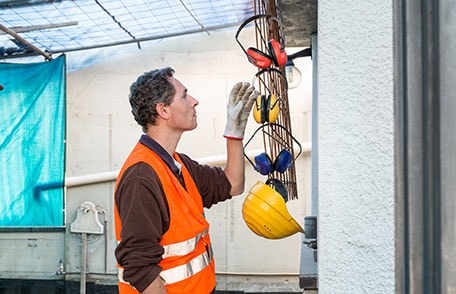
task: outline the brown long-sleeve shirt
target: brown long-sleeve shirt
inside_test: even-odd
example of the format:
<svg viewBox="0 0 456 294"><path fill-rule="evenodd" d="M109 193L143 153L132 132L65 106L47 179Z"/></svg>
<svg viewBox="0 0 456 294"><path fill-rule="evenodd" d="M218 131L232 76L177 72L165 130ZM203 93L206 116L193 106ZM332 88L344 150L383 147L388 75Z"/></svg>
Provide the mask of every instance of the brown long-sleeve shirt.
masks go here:
<svg viewBox="0 0 456 294"><path fill-rule="evenodd" d="M124 267L124 280L130 283L140 291L144 290L159 274L162 268L157 265L162 260L163 248L159 243L164 233L168 230L170 222L169 209L160 180L152 167L144 162L140 162L128 168L120 179L115 196L116 203L122 223L121 241L116 248L115 253L118 263ZM201 165L184 154L179 154L184 164L189 171L202 197L204 207L209 208L214 204L232 198L229 194L231 186L222 169L218 167L211 167L207 165ZM159 145L147 136L143 136L139 141L161 156L179 179L179 171L170 155Z"/></svg>

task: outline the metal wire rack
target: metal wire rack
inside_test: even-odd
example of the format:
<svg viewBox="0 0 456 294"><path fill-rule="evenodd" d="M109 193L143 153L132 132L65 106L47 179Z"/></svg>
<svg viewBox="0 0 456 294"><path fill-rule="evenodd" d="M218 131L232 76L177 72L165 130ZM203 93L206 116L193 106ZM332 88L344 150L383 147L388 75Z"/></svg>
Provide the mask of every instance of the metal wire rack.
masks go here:
<svg viewBox="0 0 456 294"><path fill-rule="evenodd" d="M261 94L272 93L276 95L279 105L279 114L277 120L271 124L265 124L261 129L263 137L263 146L265 151L269 153L271 158L276 158L282 149L286 149L292 154L293 158L299 157L300 151L296 151L296 147L300 147L299 142L294 138L292 134L290 113L288 97L288 89L283 67L278 67L273 70L261 70L257 73L259 86L258 89ZM269 21L263 18L255 21L256 46L260 50L267 53L267 42L272 39L283 41L279 26L281 21ZM277 179L281 181L287 190L289 200L298 199L296 169L295 164L292 164L290 168L282 173L275 171L268 175L268 180L273 179ZM254 0L254 6L255 14L266 14L279 18L276 0Z"/></svg>
<svg viewBox="0 0 456 294"><path fill-rule="evenodd" d="M187 34L212 31L236 26L245 18L253 14L253 6L251 0L138 0L79 0L75 1L65 0L2 0L0 4L0 25L17 34L43 52L58 53L135 43L140 47L142 42ZM0 59L12 58L29 53L33 53L33 49L16 38L12 38L10 34L4 30L0 30Z"/></svg>

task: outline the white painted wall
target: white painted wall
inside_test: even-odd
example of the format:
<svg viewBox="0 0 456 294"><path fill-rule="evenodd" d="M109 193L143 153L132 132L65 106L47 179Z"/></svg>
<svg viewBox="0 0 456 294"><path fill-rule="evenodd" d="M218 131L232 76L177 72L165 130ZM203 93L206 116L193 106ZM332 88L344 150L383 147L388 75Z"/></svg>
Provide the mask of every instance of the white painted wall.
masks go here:
<svg viewBox="0 0 456 294"><path fill-rule="evenodd" d="M227 96L232 86L238 81L251 81L257 69L250 64L234 39L235 29L228 31L194 35L167 39L149 48L135 51L69 74L68 79L67 177L72 177L120 169L121 165L141 134L141 130L132 117L128 100L129 86L140 75L146 71L165 66L172 66L176 71L176 76L189 89L189 93L198 99L198 128L192 132L184 134L177 150L196 158L225 154L225 141L222 137L225 124ZM218 290L271 291L299 291L298 277L302 236L297 234L285 239L272 241L258 237L249 230L242 219L241 209L243 200L249 189L256 181L266 179L254 171L247 162L246 193L228 202L219 204L206 212L212 226L211 231L219 280ZM295 60L303 75L301 86L289 91L293 135L303 144L310 141L311 101L311 58ZM109 274L115 274L115 261L112 253L115 245L112 221L113 183L67 188L68 223L73 222L76 209L82 202L89 200L105 208L109 216L109 252L107 264ZM303 225L303 220L310 207L310 153L301 155L297 162L299 200L290 201L288 205L291 214ZM80 265L80 237L67 231L67 272L78 272ZM89 270L102 274L104 270L103 239L94 237L91 243L89 262ZM250 136L259 125L251 118L247 127L246 136ZM242 36L254 40L253 30L245 29ZM290 53L297 50L290 48Z"/></svg>
<svg viewBox="0 0 456 294"><path fill-rule="evenodd" d="M323 293L394 293L394 209L392 27L392 2L376 1L338 2L323 0L319 2L318 52L319 128L319 197L318 249L319 291ZM68 75L68 95L67 176L72 177L119 169L141 132L129 112L128 89L137 76L150 69L170 65L176 69L176 75L200 101L198 108L199 127L194 131L184 135L178 149L196 158L224 154L223 134L226 98L231 86L238 80L250 81L256 70L246 59L234 40L234 31L207 34L201 34L164 40L152 47L114 58ZM300 234L281 240L272 241L259 238L248 230L241 217L241 207L244 196L216 206L207 213L211 224L220 290L269 291L299 291L297 280L301 242ZM24 266L13 260L16 247L30 252L31 256L46 257L47 264L31 261L26 271L31 275L53 275L63 251L60 245L45 240L59 240L59 236L46 237L44 233L24 233L17 236L13 233L2 233L2 259L0 272L9 272L13 277L25 271ZM67 189L67 226L73 222L77 208L83 201L90 200L106 209L109 217L107 272L115 279L114 241L112 219L113 182ZM294 60L305 76L300 87L289 92L293 134L302 143L310 140L311 63L308 58ZM288 204L291 213L302 225L304 216L310 212L310 155L305 153L297 162L299 199ZM65 232L65 270L77 278L80 267L80 236ZM105 270L103 237L91 237L88 260L89 280ZM247 189L262 177L247 166ZM47 241L43 246L39 240L36 247L26 245L34 238ZM247 136L258 126L250 119Z"/></svg>
<svg viewBox="0 0 456 294"><path fill-rule="evenodd" d="M394 293L394 217L393 86L392 1L333 1L321 0L318 9L318 60L319 146L319 203L318 248L319 292L323 294L330 293Z"/></svg>

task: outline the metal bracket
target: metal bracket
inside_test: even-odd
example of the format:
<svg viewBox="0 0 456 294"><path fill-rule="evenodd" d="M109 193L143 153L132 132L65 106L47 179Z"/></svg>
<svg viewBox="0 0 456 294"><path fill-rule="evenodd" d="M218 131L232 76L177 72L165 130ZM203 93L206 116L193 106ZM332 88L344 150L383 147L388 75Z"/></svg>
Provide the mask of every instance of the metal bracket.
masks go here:
<svg viewBox="0 0 456 294"><path fill-rule="evenodd" d="M87 201L82 203L78 209L75 221L71 224L70 231L73 233L100 234L104 234L104 226L100 222L98 216L99 212L95 204L91 202Z"/></svg>

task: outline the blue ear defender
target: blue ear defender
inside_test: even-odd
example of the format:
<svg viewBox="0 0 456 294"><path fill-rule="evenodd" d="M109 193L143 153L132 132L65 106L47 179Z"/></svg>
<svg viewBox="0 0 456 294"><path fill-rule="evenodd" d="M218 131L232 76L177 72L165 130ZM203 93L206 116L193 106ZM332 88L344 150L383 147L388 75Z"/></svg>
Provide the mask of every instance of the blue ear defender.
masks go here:
<svg viewBox="0 0 456 294"><path fill-rule="evenodd" d="M291 167L293 160L291 153L287 149L282 149L275 159L276 160L272 161L269 155L265 152L262 153L254 157L255 166L254 167L259 173L263 175L267 175L275 171L280 172L278 173L283 173Z"/></svg>
<svg viewBox="0 0 456 294"><path fill-rule="evenodd" d="M290 168L292 164L293 158L291 154L288 150L284 149L283 148L274 161L273 165L275 170L279 172L279 173L283 173Z"/></svg>
<svg viewBox="0 0 456 294"><path fill-rule="evenodd" d="M268 154L264 152L254 157L254 163L255 161L254 169L258 171L259 173L263 175L267 175L273 172L273 164L271 158L267 155Z"/></svg>
<svg viewBox="0 0 456 294"><path fill-rule="evenodd" d="M265 123L256 130L244 146L243 150L244 152L244 156L256 171L263 175L268 175L275 172L282 173L286 172L290 168L291 168L295 160L302 152L302 148L300 144L284 126L274 123ZM260 130L263 130L263 135L267 135L272 139L282 144L282 149L273 160L271 158L266 151L254 156L253 162L246 153L247 146ZM298 154L294 157L290 150L293 150L293 145L288 141L289 137L293 140L299 148Z"/></svg>

